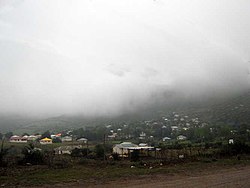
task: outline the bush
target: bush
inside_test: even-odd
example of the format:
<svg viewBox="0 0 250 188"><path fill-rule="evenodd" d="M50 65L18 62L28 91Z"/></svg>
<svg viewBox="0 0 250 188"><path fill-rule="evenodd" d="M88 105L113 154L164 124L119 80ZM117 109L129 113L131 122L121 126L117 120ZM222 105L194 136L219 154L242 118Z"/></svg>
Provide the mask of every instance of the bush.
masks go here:
<svg viewBox="0 0 250 188"><path fill-rule="evenodd" d="M53 161L52 162L50 167L57 169L69 168L70 167L73 165L72 162L69 157L65 155L61 155L61 156L54 157Z"/></svg>
<svg viewBox="0 0 250 188"><path fill-rule="evenodd" d="M135 162L139 160L139 150L133 150L135 151L131 152L131 161Z"/></svg>
<svg viewBox="0 0 250 188"><path fill-rule="evenodd" d="M62 140L60 138L56 137L57 138L53 138L52 141L54 143L62 143Z"/></svg>
<svg viewBox="0 0 250 188"><path fill-rule="evenodd" d="M120 160L119 155L118 153L113 153L112 156L115 161Z"/></svg>
<svg viewBox="0 0 250 188"><path fill-rule="evenodd" d="M225 157L226 156L235 156L241 154L250 154L250 146L243 142L238 141L233 144L227 145L222 147L219 151L219 153L220 155Z"/></svg>
<svg viewBox="0 0 250 188"><path fill-rule="evenodd" d="M90 153L90 150L86 148L83 148L81 149L76 148L72 150L71 155L71 156L76 157L85 157L89 154L87 153Z"/></svg>
<svg viewBox="0 0 250 188"><path fill-rule="evenodd" d="M44 156L41 150L42 149L37 148L36 149L32 143L30 143L28 147L27 145L22 151L23 156L24 155L23 163L27 163L36 164L36 165L39 164L43 164L44 162Z"/></svg>
<svg viewBox="0 0 250 188"><path fill-rule="evenodd" d="M103 145L98 144L98 145L95 146L95 150L94 150L96 154L97 159L98 158L100 158L104 157L104 151L105 153Z"/></svg>

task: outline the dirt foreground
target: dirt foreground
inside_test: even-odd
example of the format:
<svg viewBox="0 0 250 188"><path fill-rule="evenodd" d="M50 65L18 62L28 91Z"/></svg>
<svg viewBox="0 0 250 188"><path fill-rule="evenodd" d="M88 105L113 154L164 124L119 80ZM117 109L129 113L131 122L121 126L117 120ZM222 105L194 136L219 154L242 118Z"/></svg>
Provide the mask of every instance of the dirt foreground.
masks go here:
<svg viewBox="0 0 250 188"><path fill-rule="evenodd" d="M250 188L250 166L244 166L246 167L241 167L225 169L215 170L211 172L203 172L199 174L185 174L163 175L165 174L157 175L151 175L143 177L129 179L125 179L125 178L107 182L100 184L92 184L86 185L80 183L77 185L70 185L70 187L87 187L102 188L119 187L124 188L122 187L139 188L152 188L150 187L159 188L167 188L165 187L172 188L181 187L186 188L197 187L201 188L206 187L216 187L223 188L221 187L234 188L240 187L243 188Z"/></svg>

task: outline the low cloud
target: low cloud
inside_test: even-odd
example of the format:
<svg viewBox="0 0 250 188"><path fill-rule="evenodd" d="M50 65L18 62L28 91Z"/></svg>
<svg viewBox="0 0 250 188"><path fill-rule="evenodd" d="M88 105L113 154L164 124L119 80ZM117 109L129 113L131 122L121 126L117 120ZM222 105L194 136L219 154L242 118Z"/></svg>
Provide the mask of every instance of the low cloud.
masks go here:
<svg viewBox="0 0 250 188"><path fill-rule="evenodd" d="M250 5L249 1L239 1L235 2L230 0L217 2L213 0L204 2L194 0L186 2L180 1L172 1L130 0L122 2L113 0L103 1L99 0L87 1L47 1L22 1L15 5L6 3L0 6L0 104L1 102L0 113L16 113L32 115L41 114L48 116L64 114L80 114L92 116L115 115L145 109L158 104L168 104L180 98L188 100L216 97L233 94L249 89L249 41L250 22L248 18Z"/></svg>

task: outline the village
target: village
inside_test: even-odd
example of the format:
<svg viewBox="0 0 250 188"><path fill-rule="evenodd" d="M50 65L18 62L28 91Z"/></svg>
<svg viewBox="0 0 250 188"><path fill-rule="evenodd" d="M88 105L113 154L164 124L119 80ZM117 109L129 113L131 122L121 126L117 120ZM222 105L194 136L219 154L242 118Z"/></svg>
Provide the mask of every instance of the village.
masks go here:
<svg viewBox="0 0 250 188"><path fill-rule="evenodd" d="M140 158L155 158L167 159L172 158L176 159L189 157L198 153L211 154L211 148L217 148L229 144L234 144L235 141L241 141L243 138L244 142L250 142L250 128L246 125L236 127L227 125L219 126L211 125L203 121L198 116L190 117L183 113L172 112L156 119L130 122L107 122L97 126L88 126L77 129L69 129L56 132L52 130L48 130L40 134L32 134L24 133L21 135L15 135L11 132L2 137L2 143L6 143L9 147L18 147L31 145L40 150L49 150L58 155L76 155L89 158L113 159L115 155L119 158L126 158L130 159L136 154ZM167 154L166 149L171 150L171 154ZM95 151L99 149L101 151Z"/></svg>

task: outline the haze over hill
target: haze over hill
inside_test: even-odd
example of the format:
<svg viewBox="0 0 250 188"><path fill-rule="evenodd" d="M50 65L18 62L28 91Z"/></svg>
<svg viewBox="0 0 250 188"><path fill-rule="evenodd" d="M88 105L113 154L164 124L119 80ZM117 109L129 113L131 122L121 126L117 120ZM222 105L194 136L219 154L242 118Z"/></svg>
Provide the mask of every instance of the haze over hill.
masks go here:
<svg viewBox="0 0 250 188"><path fill-rule="evenodd" d="M199 118L201 122L205 122L211 125L221 124L235 125L250 124L250 91L246 92L246 93L229 98L226 98L218 100L211 99L206 101L202 100L190 101L181 101L166 105L156 105L149 108L141 109L133 113L127 113L117 116L98 116L68 115L58 116L46 118L34 118L29 117L8 115L0 117L0 132L4 132L13 131L21 134L25 132L32 133L43 132L47 130L56 131L67 130L92 126L101 126L111 124L120 124L122 123L127 124L139 121L162 119L163 116L171 116L174 112L184 116L188 115L191 118Z"/></svg>
<svg viewBox="0 0 250 188"><path fill-rule="evenodd" d="M153 112L163 109L178 106L187 106L196 102L200 104L210 100L217 101L234 96L240 95L249 90L250 30L249 14L250 2L246 0L201 1L197 0L188 1L138 0L117 1L113 0L70 1L64 0L53 1L1 0L0 5L0 111L2 115L2 121L14 114L25 119L23 124L27 124L26 120L34 121L34 117L41 119L60 116L97 117L120 117L125 114L139 114L146 111ZM15 124L6 124L14 127Z"/></svg>

